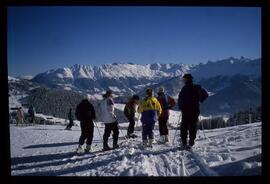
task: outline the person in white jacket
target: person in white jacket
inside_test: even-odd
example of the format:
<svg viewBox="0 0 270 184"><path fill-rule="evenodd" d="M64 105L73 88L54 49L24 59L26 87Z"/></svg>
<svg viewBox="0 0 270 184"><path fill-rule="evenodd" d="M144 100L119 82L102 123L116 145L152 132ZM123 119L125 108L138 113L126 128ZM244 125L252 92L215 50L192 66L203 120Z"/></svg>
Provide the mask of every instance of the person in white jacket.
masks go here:
<svg viewBox="0 0 270 184"><path fill-rule="evenodd" d="M112 92L113 91L109 90L103 95L102 108L102 118L105 125L105 129L103 137L103 149L104 151L112 149L108 146L108 139L111 133L112 130L113 132L113 149L117 148L119 147L117 143L118 143L118 139L119 133L118 123L114 110L114 102L112 96Z"/></svg>

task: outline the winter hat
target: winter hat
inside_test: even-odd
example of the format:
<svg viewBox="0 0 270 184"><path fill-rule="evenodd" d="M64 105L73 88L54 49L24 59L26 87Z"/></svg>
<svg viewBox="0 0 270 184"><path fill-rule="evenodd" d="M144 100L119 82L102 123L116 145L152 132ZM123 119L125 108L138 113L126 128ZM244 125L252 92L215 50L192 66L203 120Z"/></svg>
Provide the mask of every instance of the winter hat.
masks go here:
<svg viewBox="0 0 270 184"><path fill-rule="evenodd" d="M140 100L140 99L138 95L133 95L132 98L134 100Z"/></svg>
<svg viewBox="0 0 270 184"><path fill-rule="evenodd" d="M183 74L185 75L181 78L189 79L193 79L193 76L190 74Z"/></svg>
<svg viewBox="0 0 270 184"><path fill-rule="evenodd" d="M107 97L112 96L113 91L112 90L108 90L107 89L106 94Z"/></svg>
<svg viewBox="0 0 270 184"><path fill-rule="evenodd" d="M164 93L165 92L164 87L160 87L158 91L158 93Z"/></svg>
<svg viewBox="0 0 270 184"><path fill-rule="evenodd" d="M147 88L146 92L147 96L151 96L149 97L153 96L153 90L151 88Z"/></svg>

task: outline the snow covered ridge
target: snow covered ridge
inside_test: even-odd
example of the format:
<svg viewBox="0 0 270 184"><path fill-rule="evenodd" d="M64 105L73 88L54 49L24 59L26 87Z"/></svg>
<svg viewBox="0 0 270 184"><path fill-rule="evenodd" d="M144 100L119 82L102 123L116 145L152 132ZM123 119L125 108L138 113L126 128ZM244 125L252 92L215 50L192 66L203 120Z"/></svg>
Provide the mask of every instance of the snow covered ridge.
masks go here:
<svg viewBox="0 0 270 184"><path fill-rule="evenodd" d="M152 79L158 77L173 77L181 74L189 69L189 65L179 64L149 64L143 65L127 63L120 64L116 63L111 64L105 64L98 66L94 66L88 65L90 66L75 64L74 66L50 70L36 76L39 77L40 75L54 77L62 79L66 78L75 79L85 78L89 79L96 80L103 78L112 78L117 79L130 77L138 79L143 78L147 78Z"/></svg>
<svg viewBox="0 0 270 184"><path fill-rule="evenodd" d="M8 76L8 81L13 81L11 82L16 81L20 81L20 79L14 77Z"/></svg>
<svg viewBox="0 0 270 184"><path fill-rule="evenodd" d="M229 58L220 60L213 62L214 61L209 61L205 64L201 64L193 66L190 71L194 76L196 78L200 78L198 79L204 78L206 79L212 77L219 76L232 76L237 74L250 76L257 77L261 76L261 58L252 60L244 57L239 58L235 58L231 57Z"/></svg>
<svg viewBox="0 0 270 184"><path fill-rule="evenodd" d="M90 66L75 64L74 66L55 69L50 70L40 74L34 77L35 78L42 76L64 79L64 78L73 79L87 78L88 79L97 80L103 78L113 78L115 79L131 77L136 79L145 78L151 79L163 77L173 77L181 75L186 72L191 72L196 76L200 78L202 77L207 78L219 75L233 75L237 74L252 75L258 76L262 74L260 74L261 63L261 59L256 59L252 60L244 57L236 58L231 57L226 59L220 60L215 62L209 61L205 64L194 65L182 64L158 64L160 63L143 65L128 63L123 63L103 64L99 66Z"/></svg>

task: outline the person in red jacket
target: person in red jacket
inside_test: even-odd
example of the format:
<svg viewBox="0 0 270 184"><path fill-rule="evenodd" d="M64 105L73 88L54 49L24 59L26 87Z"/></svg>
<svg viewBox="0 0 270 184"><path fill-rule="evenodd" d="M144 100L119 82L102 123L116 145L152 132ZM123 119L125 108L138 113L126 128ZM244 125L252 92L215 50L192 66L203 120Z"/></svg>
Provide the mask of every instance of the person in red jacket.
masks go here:
<svg viewBox="0 0 270 184"><path fill-rule="evenodd" d="M131 99L127 102L124 108L124 113L129 122L129 124L127 132L127 138L135 138L137 137L134 133L135 119L134 121L136 110L136 108L139 103L140 98L139 97L138 95L133 95Z"/></svg>
<svg viewBox="0 0 270 184"><path fill-rule="evenodd" d="M164 87L160 87L158 92L158 96L157 98L161 106L162 110L162 112L158 119L159 123L160 141L162 143L169 142L168 133L168 127L167 127L169 116L169 110L173 108L175 105L176 104L174 99L171 97L167 95L165 95L165 92Z"/></svg>

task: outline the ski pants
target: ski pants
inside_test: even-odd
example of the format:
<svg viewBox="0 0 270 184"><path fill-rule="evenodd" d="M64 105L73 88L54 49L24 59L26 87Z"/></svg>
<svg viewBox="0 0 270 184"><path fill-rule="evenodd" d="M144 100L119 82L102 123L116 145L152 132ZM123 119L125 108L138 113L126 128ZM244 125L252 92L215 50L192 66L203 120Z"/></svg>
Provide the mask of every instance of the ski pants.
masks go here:
<svg viewBox="0 0 270 184"><path fill-rule="evenodd" d="M183 145L186 145L187 143L187 137L189 133L189 141L194 141L196 139L197 125L197 124L199 113L193 112L182 112L182 121L180 129L181 133L181 138Z"/></svg>
<svg viewBox="0 0 270 184"><path fill-rule="evenodd" d="M127 134L131 134L134 133L134 129L135 123L134 116L127 116L126 114L126 118L127 118L129 122L128 131L127 129Z"/></svg>
<svg viewBox="0 0 270 184"><path fill-rule="evenodd" d="M108 144L108 139L110 136L112 130L113 132L113 145L116 145L118 141L119 131L118 124L117 120L116 122L105 124L105 129L103 137L103 144L107 146Z"/></svg>
<svg viewBox="0 0 270 184"><path fill-rule="evenodd" d="M81 120L80 124L81 128L81 135L79 139L79 144L82 145L84 144L85 140L86 139L87 139L86 143L89 145L93 144L92 143L94 130L94 125L92 121L88 122L82 122Z"/></svg>
<svg viewBox="0 0 270 184"><path fill-rule="evenodd" d="M154 139L153 128L154 130L155 123L143 123L142 126L142 140L147 140L147 138L150 139Z"/></svg>
<svg viewBox="0 0 270 184"><path fill-rule="evenodd" d="M158 122L159 120L159 128L160 136L164 135L168 135L168 129L167 124L168 120L168 116L166 117L159 117Z"/></svg>

